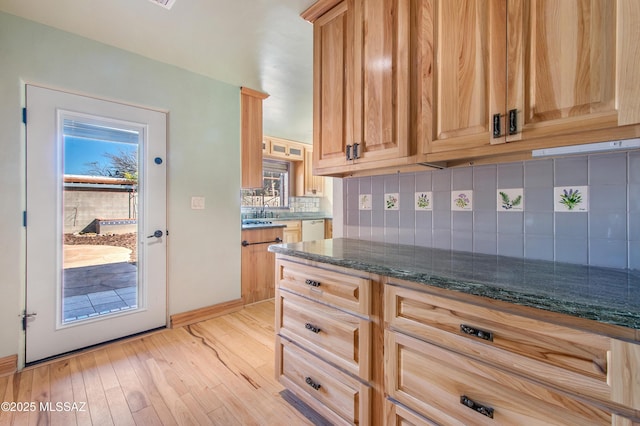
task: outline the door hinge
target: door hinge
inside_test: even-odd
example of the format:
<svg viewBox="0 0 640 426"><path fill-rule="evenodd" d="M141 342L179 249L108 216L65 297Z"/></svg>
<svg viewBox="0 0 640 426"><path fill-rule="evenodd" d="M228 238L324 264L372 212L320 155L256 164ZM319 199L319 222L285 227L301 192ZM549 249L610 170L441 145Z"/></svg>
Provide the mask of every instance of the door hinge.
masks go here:
<svg viewBox="0 0 640 426"><path fill-rule="evenodd" d="M27 223L27 212L25 211L23 211L23 227L25 227L26 229Z"/></svg>
<svg viewBox="0 0 640 426"><path fill-rule="evenodd" d="M27 122L27 108L25 107L23 108L22 109L22 121L26 126Z"/></svg>
<svg viewBox="0 0 640 426"><path fill-rule="evenodd" d="M22 321L22 330L25 331L26 331L28 319L33 317L37 316L37 313L33 312L34 313L28 313L25 311L23 311L22 315L21 313Z"/></svg>

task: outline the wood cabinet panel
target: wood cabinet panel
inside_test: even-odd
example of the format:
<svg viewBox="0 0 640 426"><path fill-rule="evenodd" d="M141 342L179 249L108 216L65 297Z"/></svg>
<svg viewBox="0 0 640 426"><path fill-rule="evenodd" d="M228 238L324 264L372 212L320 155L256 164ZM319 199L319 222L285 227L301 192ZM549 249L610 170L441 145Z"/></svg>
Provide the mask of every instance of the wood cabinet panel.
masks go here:
<svg viewBox="0 0 640 426"><path fill-rule="evenodd" d="M332 271L280 260L276 260L276 281L278 286L317 301L365 315L370 312L370 292L371 280L355 276L343 274Z"/></svg>
<svg viewBox="0 0 640 426"><path fill-rule="evenodd" d="M300 220L286 220L284 221L272 221L272 223L285 225L285 228L283 230L283 243L294 243L302 241L302 229Z"/></svg>
<svg viewBox="0 0 640 426"><path fill-rule="evenodd" d="M385 335L385 347L388 351L386 362L387 370L387 391L391 397L441 424L454 425L482 424L511 425L517 424L536 425L611 425L611 414L552 390L495 368L489 364L473 360L462 355L395 332L387 331ZM480 411L491 412L492 418L483 415Z"/></svg>
<svg viewBox="0 0 640 426"><path fill-rule="evenodd" d="M262 168L263 138L262 129L263 125L262 102L268 95L254 90L243 87L241 90L241 163L242 167L241 176L241 188L262 188L263 184Z"/></svg>
<svg viewBox="0 0 640 426"><path fill-rule="evenodd" d="M335 424L370 424L369 413L371 389L365 384L344 373L284 338L277 337L277 344L276 373L281 383L293 391L307 403Z"/></svg>
<svg viewBox="0 0 640 426"><path fill-rule="evenodd" d="M279 302L279 307L276 319L276 332L303 345L307 349L357 376L361 377L366 380L370 379L370 342L371 326L368 320L353 315L306 299L283 290L278 292Z"/></svg>
<svg viewBox="0 0 640 426"><path fill-rule="evenodd" d="M275 278L273 274L264 272L269 271L275 267L275 254L268 252L267 248L270 243L265 244L253 244L242 247L241 256L241 288L242 298L245 304L249 304L268 299L273 298L275 294ZM252 243L261 242L274 242L278 239L282 240L282 228L270 228L266 229L244 230L241 232L242 240Z"/></svg>
<svg viewBox="0 0 640 426"><path fill-rule="evenodd" d="M608 371L607 354L610 348L610 338L514 315L491 308L476 306L450 299L388 285L385 289L386 310L385 317L391 327L437 344L452 345L458 350L478 359L488 359L504 368L539 379L570 391L579 388L581 393L602 400L611 399L611 390L608 384ZM463 326L470 334L462 332ZM484 338L477 336L484 332Z"/></svg>

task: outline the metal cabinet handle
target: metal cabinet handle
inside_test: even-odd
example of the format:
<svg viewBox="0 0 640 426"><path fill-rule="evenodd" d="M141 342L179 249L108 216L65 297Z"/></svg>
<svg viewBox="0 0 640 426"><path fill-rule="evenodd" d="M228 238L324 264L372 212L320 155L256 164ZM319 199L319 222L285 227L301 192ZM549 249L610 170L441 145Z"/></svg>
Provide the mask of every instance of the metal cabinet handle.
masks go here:
<svg viewBox="0 0 640 426"><path fill-rule="evenodd" d="M352 149L352 145L346 145L346 159L347 161L351 161L352 159L351 153Z"/></svg>
<svg viewBox="0 0 640 426"><path fill-rule="evenodd" d="M356 159L360 158L359 151L359 143L354 143L353 146L353 158Z"/></svg>
<svg viewBox="0 0 640 426"><path fill-rule="evenodd" d="M493 419L494 409L477 403L466 396L461 394L460 399L460 403L466 406L483 415Z"/></svg>
<svg viewBox="0 0 640 426"><path fill-rule="evenodd" d="M305 282L305 284L313 287L318 287L322 284L320 282L309 279L306 279Z"/></svg>
<svg viewBox="0 0 640 426"><path fill-rule="evenodd" d="M319 327L315 326L310 323L306 323L305 326L306 329L311 331L316 334L320 332L321 330Z"/></svg>
<svg viewBox="0 0 640 426"><path fill-rule="evenodd" d="M499 114L494 114L493 117L493 138L497 138L501 137L501 115Z"/></svg>
<svg viewBox="0 0 640 426"><path fill-rule="evenodd" d="M306 383L313 388L313 389L318 390L321 388L321 385L313 381L310 377L306 377L305 380Z"/></svg>
<svg viewBox="0 0 640 426"><path fill-rule="evenodd" d="M511 109L509 112L509 135L513 135L518 133L517 124L517 109Z"/></svg>
<svg viewBox="0 0 640 426"><path fill-rule="evenodd" d="M488 331L483 330L463 324L460 324L460 331L465 334L469 335L485 340L489 341L493 341L493 333Z"/></svg>

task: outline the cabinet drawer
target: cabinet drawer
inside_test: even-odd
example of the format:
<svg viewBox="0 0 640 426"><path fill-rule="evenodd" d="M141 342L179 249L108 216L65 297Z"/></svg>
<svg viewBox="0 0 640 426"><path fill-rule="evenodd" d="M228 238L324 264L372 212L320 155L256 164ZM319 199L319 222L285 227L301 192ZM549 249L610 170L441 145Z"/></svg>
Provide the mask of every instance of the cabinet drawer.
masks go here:
<svg viewBox="0 0 640 426"><path fill-rule="evenodd" d="M386 420L384 424L387 426L438 426L436 423L432 422L411 410L403 406L397 404L387 399L385 402L385 418Z"/></svg>
<svg viewBox="0 0 640 426"><path fill-rule="evenodd" d="M440 424L455 425L483 424L492 425L611 425L611 414L509 373L488 364L399 333L385 331L385 348L389 349L385 357L386 374L385 379L386 391L390 397Z"/></svg>
<svg viewBox="0 0 640 426"><path fill-rule="evenodd" d="M390 327L439 345L448 347L478 359L490 359L493 363L573 392L578 389L581 394L604 400L611 400L611 390L607 382L607 352L611 346L609 338L489 308L395 286L387 285L385 289L385 318Z"/></svg>
<svg viewBox="0 0 640 426"><path fill-rule="evenodd" d="M276 332L297 343L330 362L366 380L370 380L370 370L369 366L371 325L368 320L296 295L280 289L276 298L280 308L275 310L278 314L276 321Z"/></svg>
<svg viewBox="0 0 640 426"><path fill-rule="evenodd" d="M276 285L281 288L289 290L315 300L365 315L369 315L370 305L370 289L371 281L368 279L295 263L279 259L276 264Z"/></svg>
<svg viewBox="0 0 640 426"><path fill-rule="evenodd" d="M371 390L368 386L328 364L319 358L307 352L285 338L277 337L276 358L276 373L280 382L300 398L333 423L344 424L369 424L370 397Z"/></svg>

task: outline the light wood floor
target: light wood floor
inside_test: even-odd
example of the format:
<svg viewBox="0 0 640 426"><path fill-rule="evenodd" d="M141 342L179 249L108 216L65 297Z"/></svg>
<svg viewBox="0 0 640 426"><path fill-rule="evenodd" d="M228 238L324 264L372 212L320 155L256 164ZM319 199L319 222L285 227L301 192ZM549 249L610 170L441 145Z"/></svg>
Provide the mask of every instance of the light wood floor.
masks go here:
<svg viewBox="0 0 640 426"><path fill-rule="evenodd" d="M247 307L241 311L182 328L164 330L126 341L113 343L96 349L26 369L19 373L0 378L0 402L16 402L13 408L20 408L19 403L35 403L21 412L0 411L0 425L209 425L308 425L313 423L286 401L280 394L283 388L274 378L274 304L272 300ZM58 401L63 411L40 410L40 402L51 401L56 410ZM66 408L83 408L83 411L65 411Z"/></svg>

